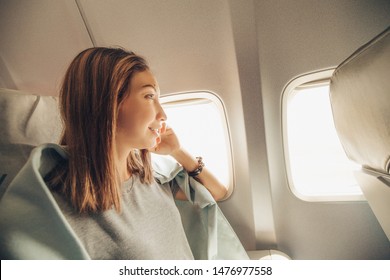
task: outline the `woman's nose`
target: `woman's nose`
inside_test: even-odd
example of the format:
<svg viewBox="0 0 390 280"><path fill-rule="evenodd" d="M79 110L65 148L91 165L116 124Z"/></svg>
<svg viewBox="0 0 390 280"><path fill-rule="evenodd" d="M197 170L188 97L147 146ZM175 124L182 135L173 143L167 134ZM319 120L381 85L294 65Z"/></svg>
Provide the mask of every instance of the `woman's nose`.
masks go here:
<svg viewBox="0 0 390 280"><path fill-rule="evenodd" d="M157 119L161 121L166 121L167 119L167 114L166 116L165 112L160 103L158 103L158 110Z"/></svg>

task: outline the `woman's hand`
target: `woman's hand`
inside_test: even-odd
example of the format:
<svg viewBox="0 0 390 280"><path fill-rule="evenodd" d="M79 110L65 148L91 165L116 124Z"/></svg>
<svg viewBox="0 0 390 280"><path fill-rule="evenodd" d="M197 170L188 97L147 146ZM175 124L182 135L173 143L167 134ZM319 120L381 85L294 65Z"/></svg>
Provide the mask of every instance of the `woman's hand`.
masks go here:
<svg viewBox="0 0 390 280"><path fill-rule="evenodd" d="M168 127L164 122L160 131L160 135L156 142L156 146L148 150L151 152L162 155L169 155L173 157L178 163L182 165L184 169L188 171L192 171L196 169L199 165L198 160L181 147L179 140L172 128ZM220 183L218 179L204 167L202 172L195 178L206 187L216 201L220 200L226 196L227 190L226 186ZM176 199L185 200L187 199L183 191L179 190L179 191L176 195Z"/></svg>
<svg viewBox="0 0 390 280"><path fill-rule="evenodd" d="M167 126L165 122L164 122L161 129L160 130L160 135L157 139L156 141L156 145L150 149L148 150L151 152L162 155L170 155L175 152L179 150L181 146L178 138L173 129Z"/></svg>

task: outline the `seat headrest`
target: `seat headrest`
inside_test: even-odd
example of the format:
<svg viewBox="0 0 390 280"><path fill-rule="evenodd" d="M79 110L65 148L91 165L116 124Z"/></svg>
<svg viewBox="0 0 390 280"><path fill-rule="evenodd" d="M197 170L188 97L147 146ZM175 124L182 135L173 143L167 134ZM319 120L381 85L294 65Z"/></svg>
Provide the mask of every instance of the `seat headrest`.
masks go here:
<svg viewBox="0 0 390 280"><path fill-rule="evenodd" d="M49 96L43 96L35 95L24 92L13 90L0 88L0 145L15 144L37 145L49 142L58 142L62 130L62 126L58 106L57 97Z"/></svg>
<svg viewBox="0 0 390 280"><path fill-rule="evenodd" d="M352 160L365 167L381 172L388 173L389 169L390 149L390 27L372 40L360 48L347 59L337 67L332 76L330 86L330 96L334 119L336 129L347 156Z"/></svg>
<svg viewBox="0 0 390 280"><path fill-rule="evenodd" d="M10 183L26 162L33 147L43 143L54 142L58 142L62 129L62 125L58 108L56 97L48 96L39 96L19 91L0 88L0 199Z"/></svg>

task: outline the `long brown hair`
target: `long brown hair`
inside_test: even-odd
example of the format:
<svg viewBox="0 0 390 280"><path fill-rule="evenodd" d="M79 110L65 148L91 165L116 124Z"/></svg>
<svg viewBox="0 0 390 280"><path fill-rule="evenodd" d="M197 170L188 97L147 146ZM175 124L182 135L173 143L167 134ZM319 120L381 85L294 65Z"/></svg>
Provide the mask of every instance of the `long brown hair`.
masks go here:
<svg viewBox="0 0 390 280"><path fill-rule="evenodd" d="M120 212L120 184L114 162L115 137L118 108L128 94L132 77L137 72L141 72L149 69L145 60L133 53L119 48L99 48L85 49L72 61L65 75L59 97L60 109L64 124L64 128L60 143L65 146L68 154L68 159L54 169L48 179L49 185L57 191L62 192L79 212L93 212L110 209L114 206L116 210ZM149 152L145 150L133 150L128 157L128 167L130 174L137 174L143 183L151 183L153 179Z"/></svg>

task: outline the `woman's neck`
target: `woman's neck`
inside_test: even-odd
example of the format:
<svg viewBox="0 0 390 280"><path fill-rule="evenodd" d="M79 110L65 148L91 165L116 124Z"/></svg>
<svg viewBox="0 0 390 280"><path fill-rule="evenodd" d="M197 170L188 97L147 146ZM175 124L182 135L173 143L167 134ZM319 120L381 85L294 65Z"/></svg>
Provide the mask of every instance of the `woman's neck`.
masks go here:
<svg viewBox="0 0 390 280"><path fill-rule="evenodd" d="M126 181L130 178L131 174L128 168L128 163L127 161L130 150L120 149L118 146L116 149L115 161L116 167L117 172L119 176L120 182L122 182Z"/></svg>

